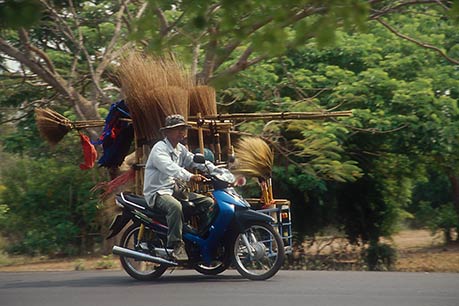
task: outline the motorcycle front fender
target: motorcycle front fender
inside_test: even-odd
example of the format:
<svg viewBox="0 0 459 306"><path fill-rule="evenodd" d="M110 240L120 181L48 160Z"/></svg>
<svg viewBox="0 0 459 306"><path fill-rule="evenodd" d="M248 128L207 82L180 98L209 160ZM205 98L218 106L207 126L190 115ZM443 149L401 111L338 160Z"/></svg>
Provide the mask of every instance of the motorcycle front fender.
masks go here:
<svg viewBox="0 0 459 306"><path fill-rule="evenodd" d="M109 236L105 239L109 239L117 235L125 226L131 219L131 214L127 213L128 212L123 211L123 213L116 216L112 222L109 229L110 233Z"/></svg>
<svg viewBox="0 0 459 306"><path fill-rule="evenodd" d="M253 222L261 222L270 223L268 224L275 222L275 220L270 216L266 214L250 209L236 209L235 214L235 222L237 226L239 231L243 230L247 224L249 224Z"/></svg>

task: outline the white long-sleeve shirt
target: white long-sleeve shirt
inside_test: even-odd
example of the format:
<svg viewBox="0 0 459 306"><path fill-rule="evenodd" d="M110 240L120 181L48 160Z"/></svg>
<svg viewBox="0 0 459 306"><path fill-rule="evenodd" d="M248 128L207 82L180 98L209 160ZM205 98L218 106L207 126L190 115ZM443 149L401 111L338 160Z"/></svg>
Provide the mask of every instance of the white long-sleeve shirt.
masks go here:
<svg viewBox="0 0 459 306"><path fill-rule="evenodd" d="M206 167L211 171L216 167L211 163L207 161L205 165L193 163L194 154L189 151L185 146L180 143L174 148L166 137L162 140L157 142L153 147L150 153L146 164L144 178L144 187L143 191L146 202L153 206L153 200L156 194L168 194L172 196L176 178L188 182L193 174L184 168L197 168L205 171Z"/></svg>

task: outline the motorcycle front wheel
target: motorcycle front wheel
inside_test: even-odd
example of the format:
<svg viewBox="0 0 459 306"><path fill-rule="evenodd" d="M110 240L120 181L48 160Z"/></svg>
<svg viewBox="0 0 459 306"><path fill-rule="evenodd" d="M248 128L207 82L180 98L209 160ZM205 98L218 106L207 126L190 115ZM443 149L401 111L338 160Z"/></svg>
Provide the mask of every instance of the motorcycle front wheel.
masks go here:
<svg viewBox="0 0 459 306"><path fill-rule="evenodd" d="M132 258L120 256L120 261L123 268L130 276L138 280L145 281L153 280L158 278L168 269L167 265L154 263L147 261L142 261ZM140 225L136 224L131 224L125 231L122 236L120 243L122 247L149 254L148 250L148 246L152 244L149 240L151 232L145 231L143 240L138 242L138 236Z"/></svg>
<svg viewBox="0 0 459 306"><path fill-rule="evenodd" d="M259 222L254 222L244 228L242 232L238 234L234 242L233 251L233 260L237 270L244 277L251 280L265 280L275 275L283 264L285 255L282 239L277 231L270 224Z"/></svg>

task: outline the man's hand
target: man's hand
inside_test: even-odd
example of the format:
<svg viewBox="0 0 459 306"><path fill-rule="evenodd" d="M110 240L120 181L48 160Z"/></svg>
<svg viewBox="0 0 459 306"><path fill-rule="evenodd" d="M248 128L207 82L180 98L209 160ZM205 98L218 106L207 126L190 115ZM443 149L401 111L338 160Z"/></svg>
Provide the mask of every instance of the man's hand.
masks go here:
<svg viewBox="0 0 459 306"><path fill-rule="evenodd" d="M200 174L195 174L191 176L190 180L196 182L200 182L206 179L205 177Z"/></svg>

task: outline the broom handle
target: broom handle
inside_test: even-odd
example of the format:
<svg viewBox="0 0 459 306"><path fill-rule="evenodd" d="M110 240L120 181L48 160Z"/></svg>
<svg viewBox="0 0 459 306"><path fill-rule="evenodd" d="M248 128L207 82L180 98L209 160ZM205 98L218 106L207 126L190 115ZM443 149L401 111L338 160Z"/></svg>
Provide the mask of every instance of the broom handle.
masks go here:
<svg viewBox="0 0 459 306"><path fill-rule="evenodd" d="M215 136L216 140L216 149L217 161L220 162L222 157L221 147L220 142L220 135L218 132Z"/></svg>
<svg viewBox="0 0 459 306"><path fill-rule="evenodd" d="M143 148L140 146L139 148L138 140L136 136L135 138L135 154L136 164L140 164L142 162ZM141 173L140 169L136 169L135 172L135 193L138 195L142 194L141 193Z"/></svg>
<svg viewBox="0 0 459 306"><path fill-rule="evenodd" d="M78 129L83 128L95 127L104 126L105 124L105 120L84 120L82 121L74 121L70 123L74 126L74 127ZM132 122L132 119L126 118L121 118L118 120L128 122Z"/></svg>
<svg viewBox="0 0 459 306"><path fill-rule="evenodd" d="M226 135L227 135L226 143L227 141L227 159L228 161L230 157L234 155L234 149L231 142L231 134L229 130L228 131Z"/></svg>

